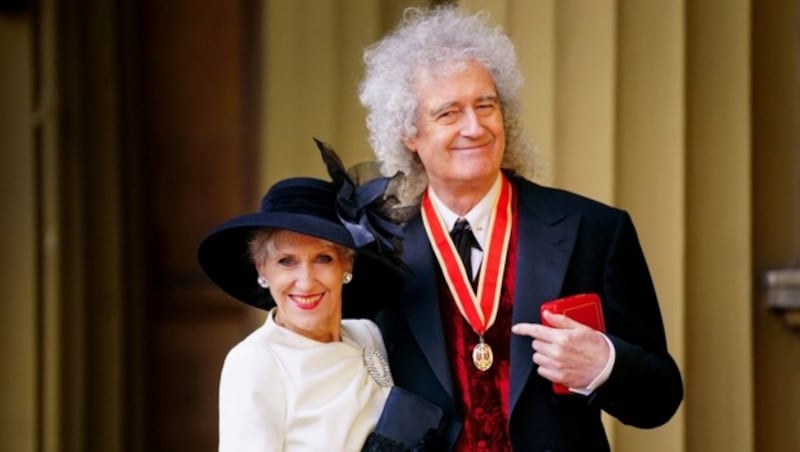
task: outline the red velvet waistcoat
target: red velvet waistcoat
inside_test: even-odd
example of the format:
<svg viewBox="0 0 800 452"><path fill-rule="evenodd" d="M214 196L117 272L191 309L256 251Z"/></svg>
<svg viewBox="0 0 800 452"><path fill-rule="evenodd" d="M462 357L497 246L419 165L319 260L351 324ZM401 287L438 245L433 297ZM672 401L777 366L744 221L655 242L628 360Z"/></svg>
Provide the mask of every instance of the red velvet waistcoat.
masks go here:
<svg viewBox="0 0 800 452"><path fill-rule="evenodd" d="M491 368L484 372L477 369L472 363L472 350L479 338L460 313L439 271L438 283L441 303L440 307L452 374L459 399L458 403L464 418L463 428L455 448L456 451L490 451L495 452L512 451L508 429L509 409L509 370L511 323L516 268L517 234L517 204L515 200L512 207L512 227L499 308L494 325L485 333L484 340L493 348L494 362Z"/></svg>

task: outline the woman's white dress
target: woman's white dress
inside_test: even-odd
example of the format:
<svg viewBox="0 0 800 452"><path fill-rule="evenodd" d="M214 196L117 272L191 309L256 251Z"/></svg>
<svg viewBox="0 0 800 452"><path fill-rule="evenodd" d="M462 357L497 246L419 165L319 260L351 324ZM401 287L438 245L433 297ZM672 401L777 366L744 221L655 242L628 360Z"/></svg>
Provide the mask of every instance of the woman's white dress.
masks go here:
<svg viewBox="0 0 800 452"><path fill-rule="evenodd" d="M269 312L264 324L230 350L223 365L219 396L219 452L316 451L359 451L367 436L374 428L390 390L390 379L379 384L380 375L389 372L374 358L387 356L377 325L366 319L346 319L342 321L341 342L323 343L304 337L276 324L273 319L274 310ZM369 369L365 362L365 356L372 361Z"/></svg>

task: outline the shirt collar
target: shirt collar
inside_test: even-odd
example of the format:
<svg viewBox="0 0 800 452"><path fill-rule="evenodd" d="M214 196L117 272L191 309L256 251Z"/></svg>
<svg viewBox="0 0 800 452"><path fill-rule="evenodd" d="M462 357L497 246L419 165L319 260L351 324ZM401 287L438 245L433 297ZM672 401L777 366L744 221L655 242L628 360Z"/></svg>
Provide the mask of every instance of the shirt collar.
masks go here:
<svg viewBox="0 0 800 452"><path fill-rule="evenodd" d="M490 189L472 209L463 216L468 222L478 243L485 250L486 237L495 199L498 195L501 187L502 175L498 173L498 176ZM444 204L431 187L429 191L434 206L444 222L448 231L452 230L455 223L460 217L444 205Z"/></svg>

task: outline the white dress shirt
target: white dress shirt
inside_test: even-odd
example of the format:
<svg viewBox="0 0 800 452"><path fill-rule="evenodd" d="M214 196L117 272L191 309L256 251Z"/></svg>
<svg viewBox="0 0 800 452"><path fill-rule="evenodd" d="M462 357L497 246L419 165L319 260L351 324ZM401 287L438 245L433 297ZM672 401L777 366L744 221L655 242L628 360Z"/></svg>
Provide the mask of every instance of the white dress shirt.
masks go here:
<svg viewBox="0 0 800 452"><path fill-rule="evenodd" d="M495 199L500 192L502 179L499 175L487 194L468 212L463 217L459 216L448 208L441 200L432 189L430 191L431 199L436 210L442 219L448 231L452 230L457 220L463 218L467 220L481 249L473 248L471 253L472 273L471 277L473 280L477 276L482 258L483 250L485 250L489 224Z"/></svg>

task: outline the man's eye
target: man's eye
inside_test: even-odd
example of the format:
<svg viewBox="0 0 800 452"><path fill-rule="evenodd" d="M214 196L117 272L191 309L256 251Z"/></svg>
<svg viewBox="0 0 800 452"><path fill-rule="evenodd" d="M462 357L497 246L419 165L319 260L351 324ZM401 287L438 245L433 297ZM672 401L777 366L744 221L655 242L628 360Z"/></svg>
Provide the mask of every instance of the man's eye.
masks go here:
<svg viewBox="0 0 800 452"><path fill-rule="evenodd" d="M458 111L454 110L449 110L443 112L438 115L437 114L436 120L446 122L455 120L458 114Z"/></svg>

